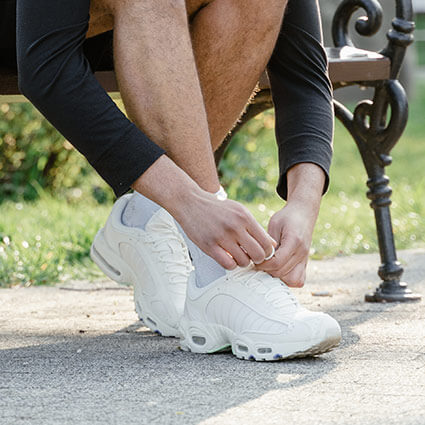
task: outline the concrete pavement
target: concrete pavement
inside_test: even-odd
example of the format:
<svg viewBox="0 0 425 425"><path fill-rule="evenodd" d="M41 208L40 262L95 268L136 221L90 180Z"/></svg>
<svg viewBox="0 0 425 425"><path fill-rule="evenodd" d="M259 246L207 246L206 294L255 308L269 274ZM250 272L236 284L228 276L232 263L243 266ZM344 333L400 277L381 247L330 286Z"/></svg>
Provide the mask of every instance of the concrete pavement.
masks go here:
<svg viewBox="0 0 425 425"><path fill-rule="evenodd" d="M178 351L178 340L159 337L142 326L133 310L131 289L107 281L94 284L82 282L68 282L64 287L45 287L0 290L0 424L237 424L358 425L380 424L425 425L425 303L403 304L364 304L363 294L378 283L376 273L377 255L361 255L310 263L309 282L304 289L295 291L299 298L307 307L328 312L340 321L343 331L343 343L339 349L316 358L273 363L257 363L238 360L230 354L200 355ZM411 288L425 295L425 250L403 251L399 256L406 267L405 279ZM324 291L332 296L318 297L311 293Z"/></svg>

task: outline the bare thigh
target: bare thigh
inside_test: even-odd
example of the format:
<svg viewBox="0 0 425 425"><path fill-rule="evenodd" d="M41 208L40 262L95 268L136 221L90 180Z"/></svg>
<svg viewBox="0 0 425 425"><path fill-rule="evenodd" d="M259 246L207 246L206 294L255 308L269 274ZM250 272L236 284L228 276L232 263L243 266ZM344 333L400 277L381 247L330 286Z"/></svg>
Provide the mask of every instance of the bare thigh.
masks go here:
<svg viewBox="0 0 425 425"><path fill-rule="evenodd" d="M90 5L90 16L89 27L87 35L87 38L94 36L113 29L114 25L114 9L120 7L125 7L126 3L121 0L91 0ZM189 20L193 19L197 12L208 4L214 0L185 0ZM136 1L144 1L142 0L133 0Z"/></svg>

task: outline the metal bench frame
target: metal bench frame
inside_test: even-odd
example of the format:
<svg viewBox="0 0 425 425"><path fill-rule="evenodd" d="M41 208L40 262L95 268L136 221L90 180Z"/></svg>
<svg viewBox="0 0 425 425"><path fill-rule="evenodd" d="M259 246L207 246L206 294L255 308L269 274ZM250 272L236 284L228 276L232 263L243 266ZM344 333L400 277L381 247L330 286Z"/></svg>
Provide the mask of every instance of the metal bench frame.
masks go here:
<svg viewBox="0 0 425 425"><path fill-rule="evenodd" d="M408 113L408 105L406 95L398 80L399 71L403 61L406 49L413 41L414 24L411 0L395 0L396 8L396 15L387 34L388 43L384 49L377 53L356 49L348 33L348 25L354 13L359 9L365 10L366 15L357 19L355 29L361 36L373 36L379 29L382 22L382 8L377 0L342 0L334 16L332 29L335 48L326 48L329 59L329 73L334 89L350 85L357 85L361 87L372 87L374 91L373 100L360 101L352 114L342 103L334 101L335 115L349 131L358 147L368 176L367 184L369 188L367 195L374 210L381 261L378 274L382 281L374 293L366 295L365 300L371 302L413 301L421 299L420 295L412 293L401 280L403 269L397 259L390 212L392 190L389 186L389 180L385 173L385 168L392 163L390 152L400 138L406 126ZM260 113L273 107L267 75L264 73L259 83L259 91L248 107L243 117L216 153L217 164L233 136L248 121ZM8 70L0 69L0 102L25 101L19 93L16 74ZM119 96L118 87L113 70L96 72L96 77L113 98Z"/></svg>

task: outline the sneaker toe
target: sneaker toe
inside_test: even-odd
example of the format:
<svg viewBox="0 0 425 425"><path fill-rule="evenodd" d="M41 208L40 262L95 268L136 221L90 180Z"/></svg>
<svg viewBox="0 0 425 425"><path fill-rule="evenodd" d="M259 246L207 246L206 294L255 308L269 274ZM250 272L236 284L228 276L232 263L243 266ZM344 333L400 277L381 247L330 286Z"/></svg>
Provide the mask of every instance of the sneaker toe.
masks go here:
<svg viewBox="0 0 425 425"><path fill-rule="evenodd" d="M290 333L288 336L293 342L310 341L318 342L330 339L339 341L341 338L341 330L337 321L327 314L319 312L313 312L306 310L298 312L294 318L294 323Z"/></svg>

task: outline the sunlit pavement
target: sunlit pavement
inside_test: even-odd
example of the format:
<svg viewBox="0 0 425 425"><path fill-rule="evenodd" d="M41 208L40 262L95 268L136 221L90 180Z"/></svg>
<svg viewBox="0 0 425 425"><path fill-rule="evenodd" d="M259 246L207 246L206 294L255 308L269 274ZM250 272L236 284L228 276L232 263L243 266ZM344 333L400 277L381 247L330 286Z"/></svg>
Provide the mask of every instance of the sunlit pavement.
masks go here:
<svg viewBox="0 0 425 425"><path fill-rule="evenodd" d="M109 281L96 284L69 282L61 288L45 287L0 290L0 424L7 424L249 424L362 424L425 424L425 303L403 304L367 304L363 302L363 295L374 288L378 282L376 271L379 261L377 255L362 255L310 263L309 282L304 289L295 291L308 308L325 310L339 320L343 330L343 343L337 350L315 358L274 363L257 363L238 360L230 354L199 355L182 352L178 349L178 340L159 337L142 326L133 311L131 290ZM402 251L400 257L406 270L405 279L412 289L425 295L425 250Z"/></svg>

